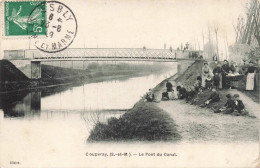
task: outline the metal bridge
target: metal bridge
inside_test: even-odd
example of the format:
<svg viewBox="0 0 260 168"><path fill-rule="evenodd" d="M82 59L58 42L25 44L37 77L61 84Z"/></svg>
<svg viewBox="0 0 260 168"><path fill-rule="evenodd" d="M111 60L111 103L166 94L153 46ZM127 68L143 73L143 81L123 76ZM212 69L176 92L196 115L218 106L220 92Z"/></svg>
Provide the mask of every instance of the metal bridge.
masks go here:
<svg viewBox="0 0 260 168"><path fill-rule="evenodd" d="M71 61L73 65L73 61L82 61L84 66L85 61L133 61L137 61L166 62L176 62L183 59L188 61L192 52L198 52L199 55L201 51L195 51L187 50L183 51L181 50L157 49L128 48L74 48L74 49L70 48L56 53L47 53L36 49L34 50L4 50L4 59L9 59L12 63L29 77L33 79L37 79L41 78L41 62L66 61Z"/></svg>
<svg viewBox="0 0 260 168"><path fill-rule="evenodd" d="M75 61L94 60L107 61L105 60L122 61L132 61L130 60L136 61L140 60L141 61L149 61L168 62L172 62L176 61L176 55L177 57L179 51L172 50L172 51L164 49L152 49L130 48L85 48L79 49L81 48L76 48L74 49L67 49L63 51L55 53L46 53L39 50L25 50L24 57L24 58L29 59L33 61L45 61L43 62L50 61Z"/></svg>

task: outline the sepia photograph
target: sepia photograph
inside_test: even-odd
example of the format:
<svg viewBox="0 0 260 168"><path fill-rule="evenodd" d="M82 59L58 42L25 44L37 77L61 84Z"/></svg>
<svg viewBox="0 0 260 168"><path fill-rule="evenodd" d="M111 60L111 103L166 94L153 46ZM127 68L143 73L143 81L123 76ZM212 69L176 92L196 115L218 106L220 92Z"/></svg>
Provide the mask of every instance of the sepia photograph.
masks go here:
<svg viewBox="0 0 260 168"><path fill-rule="evenodd" d="M55 168L70 167L132 167L158 168L163 167L190 168L194 167L221 168L260 168L259 124L260 36L260 0L57 0L0 0L0 158L0 167L6 168L51 167Z"/></svg>

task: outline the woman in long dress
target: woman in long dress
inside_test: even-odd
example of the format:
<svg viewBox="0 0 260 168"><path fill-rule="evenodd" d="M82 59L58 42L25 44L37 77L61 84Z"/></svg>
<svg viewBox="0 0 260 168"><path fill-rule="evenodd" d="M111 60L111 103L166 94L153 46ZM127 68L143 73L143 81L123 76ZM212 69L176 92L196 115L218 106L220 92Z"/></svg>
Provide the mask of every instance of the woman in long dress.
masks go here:
<svg viewBox="0 0 260 168"><path fill-rule="evenodd" d="M249 66L246 73L247 77L246 84L246 90L254 90L255 85L254 82L255 84L255 79L256 69L253 65L253 62L251 62L250 61Z"/></svg>
<svg viewBox="0 0 260 168"><path fill-rule="evenodd" d="M220 63L216 65L218 66L213 69L214 78L216 75L216 78L219 78L218 86L215 86L219 89L222 89L222 74L223 70Z"/></svg>
<svg viewBox="0 0 260 168"><path fill-rule="evenodd" d="M230 69L229 62L226 60L224 60L224 64L222 66L223 71L222 72L222 87L226 89L229 88L229 84L227 80L226 75L229 73Z"/></svg>
<svg viewBox="0 0 260 168"><path fill-rule="evenodd" d="M202 76L201 74L202 81L201 85L204 89L205 85L205 80L208 76L210 73L210 69L207 62L205 62L203 67L202 68Z"/></svg>

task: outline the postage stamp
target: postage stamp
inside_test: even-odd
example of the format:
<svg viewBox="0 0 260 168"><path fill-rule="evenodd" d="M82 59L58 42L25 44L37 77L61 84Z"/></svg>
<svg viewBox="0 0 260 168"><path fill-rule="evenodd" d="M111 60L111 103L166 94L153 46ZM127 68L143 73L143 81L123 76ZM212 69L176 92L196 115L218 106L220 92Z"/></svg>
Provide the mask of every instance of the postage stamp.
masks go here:
<svg viewBox="0 0 260 168"><path fill-rule="evenodd" d="M41 35L46 35L47 31L46 26L46 3L42 3L45 1L5 1L4 4L4 30L5 36L20 36ZM35 10L34 10L36 6L41 6ZM29 18L30 15L30 20Z"/></svg>
<svg viewBox="0 0 260 168"><path fill-rule="evenodd" d="M4 1L2 16L4 21L3 32L4 37L9 38L16 38L21 39L24 37L30 39L36 48L44 52L51 53L62 51L72 44L77 32L77 21L75 16L71 9L63 3L56 1L47 1Z"/></svg>

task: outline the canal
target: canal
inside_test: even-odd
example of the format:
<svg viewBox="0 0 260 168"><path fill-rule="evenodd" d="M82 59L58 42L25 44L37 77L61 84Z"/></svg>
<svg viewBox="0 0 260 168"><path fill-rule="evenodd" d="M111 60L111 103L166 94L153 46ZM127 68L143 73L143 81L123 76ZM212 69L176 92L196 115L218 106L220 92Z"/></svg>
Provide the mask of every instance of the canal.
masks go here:
<svg viewBox="0 0 260 168"><path fill-rule="evenodd" d="M177 72L177 62L172 63L162 63L167 69L167 71L155 72L146 76L142 76L116 79L94 83L89 83L45 89L41 91L34 91L18 93L13 93L5 94L1 104L0 117L2 134L5 146L12 146L18 150L28 149L35 147L53 146L58 147L61 142L70 144L72 141L75 146L86 144L86 140L96 122L105 122L110 116L118 117L123 114L126 109L130 109L149 89L154 87L163 80L173 75Z"/></svg>

